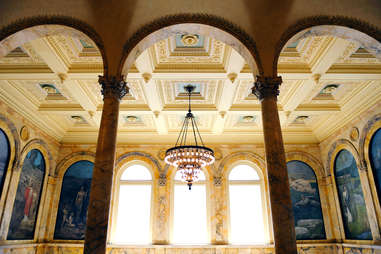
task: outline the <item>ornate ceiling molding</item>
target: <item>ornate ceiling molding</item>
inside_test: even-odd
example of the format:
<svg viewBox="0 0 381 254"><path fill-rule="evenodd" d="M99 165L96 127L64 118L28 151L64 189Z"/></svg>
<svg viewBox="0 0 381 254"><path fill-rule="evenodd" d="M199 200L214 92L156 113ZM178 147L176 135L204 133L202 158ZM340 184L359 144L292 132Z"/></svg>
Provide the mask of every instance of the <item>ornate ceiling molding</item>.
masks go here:
<svg viewBox="0 0 381 254"><path fill-rule="evenodd" d="M95 43L102 55L104 70L106 74L107 70L107 60L103 41L101 37L92 26L80 20L76 19L72 17L56 15L49 15L41 16L29 17L17 20L9 25L0 28L0 42L6 38L12 35L25 29L30 28L35 26L46 25L62 25L79 31L83 33L91 39Z"/></svg>
<svg viewBox="0 0 381 254"><path fill-rule="evenodd" d="M276 45L273 63L273 75L277 77L277 70L278 60L281 52L283 48L287 43L290 39L298 33L306 29L316 26L328 25L341 26L359 31L368 35L376 40L381 43L381 29L366 22L361 20L349 17L341 16L315 16L303 19L297 22L293 25L287 28L280 38ZM332 34L333 36L336 34Z"/></svg>
<svg viewBox="0 0 381 254"><path fill-rule="evenodd" d="M150 34L163 28L173 25L192 23L208 25L222 30L228 33L237 38L240 42L244 44L253 57L258 69L259 74L263 74L263 70L259 54L255 42L251 36L238 26L223 18L209 14L201 13L189 14L191 13L183 13L185 14L168 15L155 20L143 26L135 32L129 40L125 43L121 60L119 66L119 72L122 73L123 67L126 60L128 56L137 44Z"/></svg>

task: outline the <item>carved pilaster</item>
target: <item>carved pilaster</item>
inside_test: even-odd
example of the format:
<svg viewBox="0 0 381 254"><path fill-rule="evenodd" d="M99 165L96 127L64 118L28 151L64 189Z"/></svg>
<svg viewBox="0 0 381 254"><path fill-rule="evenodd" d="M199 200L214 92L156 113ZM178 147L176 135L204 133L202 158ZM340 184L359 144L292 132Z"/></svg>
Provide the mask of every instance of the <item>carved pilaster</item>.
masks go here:
<svg viewBox="0 0 381 254"><path fill-rule="evenodd" d="M111 96L118 98L119 100L123 98L129 91L129 87L128 89L127 84L123 79L123 77L117 78L115 76L107 77L103 76L99 76L99 80L98 81L102 88L101 92L104 97Z"/></svg>
<svg viewBox="0 0 381 254"><path fill-rule="evenodd" d="M213 182L216 187L220 187L222 184L222 177L220 176L214 176L213 181Z"/></svg>
<svg viewBox="0 0 381 254"><path fill-rule="evenodd" d="M260 101L264 99L266 97L273 96L275 97L279 95L279 87L282 82L282 78L280 77L271 77L257 76L257 78L252 88L252 92Z"/></svg>
<svg viewBox="0 0 381 254"><path fill-rule="evenodd" d="M165 186L167 182L167 178L165 174L160 174L159 176L158 183L159 181L159 186Z"/></svg>

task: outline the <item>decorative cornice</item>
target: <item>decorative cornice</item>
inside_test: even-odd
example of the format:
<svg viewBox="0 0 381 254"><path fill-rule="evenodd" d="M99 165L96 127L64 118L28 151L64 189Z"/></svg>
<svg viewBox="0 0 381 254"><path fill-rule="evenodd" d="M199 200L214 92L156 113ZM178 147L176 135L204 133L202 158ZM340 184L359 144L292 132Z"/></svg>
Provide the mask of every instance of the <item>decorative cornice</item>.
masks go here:
<svg viewBox="0 0 381 254"><path fill-rule="evenodd" d="M86 23L73 17L57 15L42 15L40 16L28 17L21 19L17 20L9 25L0 28L0 41L18 32L23 30L34 26L45 25L61 25L73 28L87 35L90 39L94 41L100 52L102 56L105 73L107 73L107 60L103 41L100 36L93 27Z"/></svg>
<svg viewBox="0 0 381 254"><path fill-rule="evenodd" d="M125 61L128 55L137 44L147 36L152 33L165 27L178 24L187 23L194 23L203 24L218 28L232 35L245 45L254 58L255 62L256 62L259 74L261 75L263 74L263 70L259 54L255 42L250 35L246 33L243 29L227 20L223 18L213 15L202 13L184 13L182 14L170 15L159 18L149 23L144 25L133 34L125 44L123 50L121 61L119 65L119 71L121 72Z"/></svg>
<svg viewBox="0 0 381 254"><path fill-rule="evenodd" d="M257 78L252 88L252 92L260 101L267 97L277 97L279 94L279 87L282 82L282 78L280 76L278 77L271 77L257 76Z"/></svg>
<svg viewBox="0 0 381 254"><path fill-rule="evenodd" d="M276 46L275 51L273 63L273 75L276 76L277 72L278 59L283 48L291 38L299 32L305 29L311 28L315 26L326 25L332 25L341 26L354 29L366 34L378 41L381 42L381 29L366 22L361 20L350 17L340 16L326 16L323 15L319 16L315 16L307 18L300 20L293 25L287 28L286 30L282 35Z"/></svg>
<svg viewBox="0 0 381 254"><path fill-rule="evenodd" d="M127 84L123 79L123 77L117 78L115 76L107 77L103 76L99 76L99 80L98 81L102 88L101 92L104 97L105 98L109 96L115 97L119 99L119 100L123 98L129 91L129 87L128 89Z"/></svg>

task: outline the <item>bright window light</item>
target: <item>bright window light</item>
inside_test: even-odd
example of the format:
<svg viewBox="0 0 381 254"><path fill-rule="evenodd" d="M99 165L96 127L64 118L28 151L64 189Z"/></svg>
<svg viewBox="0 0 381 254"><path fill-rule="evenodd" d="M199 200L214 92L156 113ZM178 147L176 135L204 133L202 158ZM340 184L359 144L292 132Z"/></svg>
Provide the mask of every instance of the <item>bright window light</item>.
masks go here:
<svg viewBox="0 0 381 254"><path fill-rule="evenodd" d="M123 172L122 177L121 175L121 180L151 180L152 178L150 171L145 167L141 165L133 165Z"/></svg>
<svg viewBox="0 0 381 254"><path fill-rule="evenodd" d="M192 190L188 190L188 186L184 182L175 181L174 190L174 212L173 243L176 244L192 245L201 244L208 244L207 221L206 194L206 189L205 182L201 181L193 184ZM199 179L205 179L204 173Z"/></svg>
<svg viewBox="0 0 381 254"><path fill-rule="evenodd" d="M148 178L151 179L151 175L148 169L139 165L135 165L130 167L123 173L122 178L131 180L121 181L120 184L117 221L114 241L118 244L147 244L151 243L150 228L151 192L151 182L147 182ZM138 170L143 172L137 173ZM132 173L129 173L130 169Z"/></svg>
<svg viewBox="0 0 381 254"><path fill-rule="evenodd" d="M265 237L263 215L262 205L261 188L258 175L254 169L248 166L242 167L240 165L233 169L229 176L229 187L230 209L230 243L235 244L265 244ZM254 174L250 172L246 169L250 169ZM230 177L233 176L234 181Z"/></svg>
<svg viewBox="0 0 381 254"><path fill-rule="evenodd" d="M260 179L257 172L251 167L247 165L238 165L230 172L229 176L229 180L258 180Z"/></svg>

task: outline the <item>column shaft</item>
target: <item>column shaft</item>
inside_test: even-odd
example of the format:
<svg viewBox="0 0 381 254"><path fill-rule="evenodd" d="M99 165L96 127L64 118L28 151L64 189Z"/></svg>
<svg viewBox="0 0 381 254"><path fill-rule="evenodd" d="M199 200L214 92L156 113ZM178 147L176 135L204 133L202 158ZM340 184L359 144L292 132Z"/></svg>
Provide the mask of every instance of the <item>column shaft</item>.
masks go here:
<svg viewBox="0 0 381 254"><path fill-rule="evenodd" d="M113 78L109 79L101 77L99 81L102 86L102 93L104 96L104 102L100 127L98 136L98 140L92 180L89 205L88 210L87 224L84 248L84 254L105 254L106 252L108 226L113 174L115 161L116 142L120 99L128 92L124 81Z"/></svg>
<svg viewBox="0 0 381 254"><path fill-rule="evenodd" d="M281 129L277 106L277 96L279 92L278 88L281 83L281 78L272 78L258 77L252 92L258 97L261 102L262 112L262 117L264 136L266 157L267 171L269 186L271 209L273 223L273 227L275 247L275 254L297 254L296 240L295 235L294 221L290 193L287 169Z"/></svg>

